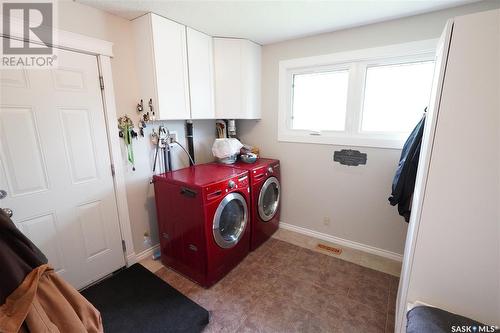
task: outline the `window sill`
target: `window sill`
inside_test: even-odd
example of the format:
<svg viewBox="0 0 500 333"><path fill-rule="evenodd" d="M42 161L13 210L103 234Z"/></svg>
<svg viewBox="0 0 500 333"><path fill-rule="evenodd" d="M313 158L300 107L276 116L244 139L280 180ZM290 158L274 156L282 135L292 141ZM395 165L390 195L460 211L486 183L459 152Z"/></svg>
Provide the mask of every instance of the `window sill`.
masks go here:
<svg viewBox="0 0 500 333"><path fill-rule="evenodd" d="M322 134L318 135L306 134L301 134L287 133L287 134L278 134L278 141L281 142L306 143L311 144L318 144L342 146L369 147L373 148L392 149L401 150L405 142L405 139L399 138L385 138L370 136L338 136Z"/></svg>

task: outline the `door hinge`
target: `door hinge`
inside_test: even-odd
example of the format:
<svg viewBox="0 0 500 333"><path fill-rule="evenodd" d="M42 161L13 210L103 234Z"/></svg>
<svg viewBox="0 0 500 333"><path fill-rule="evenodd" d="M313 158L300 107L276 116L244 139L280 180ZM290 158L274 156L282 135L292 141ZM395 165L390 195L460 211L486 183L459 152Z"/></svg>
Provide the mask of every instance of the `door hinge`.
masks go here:
<svg viewBox="0 0 500 333"><path fill-rule="evenodd" d="M122 240L122 248L124 253L126 253L127 250L125 240Z"/></svg>
<svg viewBox="0 0 500 333"><path fill-rule="evenodd" d="M114 164L112 164L110 165L111 171L111 173L114 178L115 175L115 168Z"/></svg>
<svg viewBox="0 0 500 333"><path fill-rule="evenodd" d="M104 90L104 81L102 76L99 76L100 86L101 90Z"/></svg>

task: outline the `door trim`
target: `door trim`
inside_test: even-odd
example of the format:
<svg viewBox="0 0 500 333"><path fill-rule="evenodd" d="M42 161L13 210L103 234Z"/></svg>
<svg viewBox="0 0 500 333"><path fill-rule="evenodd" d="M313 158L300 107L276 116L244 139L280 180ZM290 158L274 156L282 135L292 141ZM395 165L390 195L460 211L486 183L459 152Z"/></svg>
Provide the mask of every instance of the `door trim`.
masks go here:
<svg viewBox="0 0 500 333"><path fill-rule="evenodd" d="M55 48L95 55L101 55L111 57L113 57L112 46L113 48L113 43L108 41L98 39L75 33L54 28L51 28L40 26L41 30L53 30L55 38L51 46ZM24 38L23 29L24 20L14 17L10 17L10 35L5 34L1 25L0 28L0 35L12 39L21 40L25 40L35 44L41 44L40 40L33 40ZM34 23L29 26L37 26L39 25Z"/></svg>
<svg viewBox="0 0 500 333"><path fill-rule="evenodd" d="M115 170L115 174L113 179L118 216L121 235L121 238L125 245L124 255L127 267L137 262L137 256L134 250L126 190L125 174L122 161L123 161L116 122L117 116L111 64L112 50L113 43L111 42L90 37L54 28L54 33L57 37L52 47L96 56L100 73L104 83L104 88L102 91L103 109L110 156L110 160ZM20 40L24 40L35 43L40 42L23 38L23 20L18 20L12 23L10 36L5 34L2 29L0 32L1 36L7 38Z"/></svg>
<svg viewBox="0 0 500 333"><path fill-rule="evenodd" d="M113 180L115 191L115 196L122 239L125 243L125 256L127 267L137 262L137 257L134 250L128 205L126 194L126 189L125 174L122 161L123 161L119 138L118 128L116 125L116 118L117 120L114 88L113 84L110 57L103 55L97 55L99 69L104 83L104 88L102 92L103 108L104 112L110 157L111 162L114 167L115 174Z"/></svg>

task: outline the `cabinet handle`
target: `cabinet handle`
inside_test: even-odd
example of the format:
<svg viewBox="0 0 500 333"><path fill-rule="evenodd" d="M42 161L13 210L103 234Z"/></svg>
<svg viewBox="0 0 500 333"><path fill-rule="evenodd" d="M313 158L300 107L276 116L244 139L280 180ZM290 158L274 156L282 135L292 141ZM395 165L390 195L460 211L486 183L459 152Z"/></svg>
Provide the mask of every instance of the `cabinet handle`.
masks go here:
<svg viewBox="0 0 500 333"><path fill-rule="evenodd" d="M162 234L163 238L168 240L169 239L169 235L166 233L164 233Z"/></svg>
<svg viewBox="0 0 500 333"><path fill-rule="evenodd" d="M188 247L189 249L195 252L197 252L197 250L198 250L196 246L192 244L191 243Z"/></svg>

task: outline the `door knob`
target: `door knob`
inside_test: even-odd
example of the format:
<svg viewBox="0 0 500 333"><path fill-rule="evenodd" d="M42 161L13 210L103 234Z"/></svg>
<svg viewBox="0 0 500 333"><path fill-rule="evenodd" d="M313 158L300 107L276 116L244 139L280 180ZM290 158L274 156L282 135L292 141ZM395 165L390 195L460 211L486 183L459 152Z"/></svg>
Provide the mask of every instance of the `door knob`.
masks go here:
<svg viewBox="0 0 500 333"><path fill-rule="evenodd" d="M7 198L7 192L4 190L0 190L0 200L5 198L6 196Z"/></svg>
<svg viewBox="0 0 500 333"><path fill-rule="evenodd" d="M13 210L9 208L4 208L2 209L5 214L7 214L10 219L13 215Z"/></svg>

